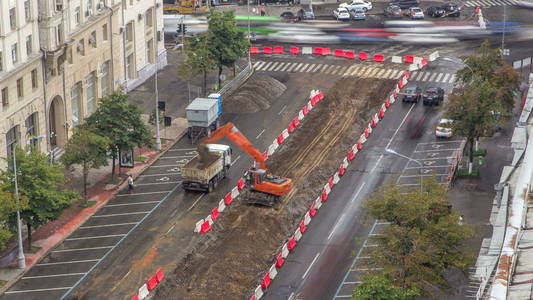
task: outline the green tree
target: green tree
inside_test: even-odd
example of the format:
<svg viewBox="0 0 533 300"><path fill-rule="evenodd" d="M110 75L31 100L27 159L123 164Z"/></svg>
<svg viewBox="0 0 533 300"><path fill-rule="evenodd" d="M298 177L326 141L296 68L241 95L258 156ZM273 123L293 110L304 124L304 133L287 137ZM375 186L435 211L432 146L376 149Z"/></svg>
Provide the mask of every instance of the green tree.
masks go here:
<svg viewBox="0 0 533 300"><path fill-rule="evenodd" d="M13 228L10 228L10 224L9 220L10 216L15 215L17 211L21 211L28 208L28 201L26 197L20 196L17 198L15 194L11 190L11 185L4 183L0 183L0 249L4 249L8 240L13 236Z"/></svg>
<svg viewBox="0 0 533 300"><path fill-rule="evenodd" d="M36 228L58 218L65 209L69 207L72 202L79 199L79 194L74 191L66 189L59 189L58 187L66 182L62 171L63 167L59 165L50 165L46 156L42 153L38 151L33 151L27 152L18 147L16 150L16 160L17 178L19 193L23 199L27 199L28 203L27 208L21 210L21 217L28 229L28 246L31 250L32 238L32 228ZM14 193L14 175L11 169L0 172L0 181L2 184L9 185L9 192ZM14 213L10 218L10 226L16 226Z"/></svg>
<svg viewBox="0 0 533 300"><path fill-rule="evenodd" d="M85 126L78 126L73 135L68 141L65 147L65 152L61 158L64 165L68 168L74 165L79 165L82 167L83 179L83 188L84 200L87 201L87 179L90 169L96 169L107 165L107 153L110 143L108 138L99 135L95 133L93 128L89 128Z"/></svg>
<svg viewBox="0 0 533 300"><path fill-rule="evenodd" d="M469 158L469 173L471 173L474 159L474 145L476 140L480 137L490 135L494 127L502 122L501 116L504 109L501 103L495 100L495 96L498 91L487 81L479 81L474 78L474 81L466 87L456 89L449 97L449 101L445 108L447 118L454 120L452 127L455 133L466 138Z"/></svg>
<svg viewBox="0 0 533 300"><path fill-rule="evenodd" d="M218 78L219 88L221 85L221 76L223 67L234 67L235 62L240 58L246 55L250 45L245 33L237 27L233 11L212 11L209 17L207 34L208 38L208 48L218 68Z"/></svg>
<svg viewBox="0 0 533 300"><path fill-rule="evenodd" d="M96 133L109 139L110 144L108 153L112 159L112 178L114 180L116 159L120 149L130 149L135 147L150 146L152 145L150 129L141 117L142 110L136 105L127 100L128 96L119 91L101 99L97 110L86 119L87 126L94 128Z"/></svg>
<svg viewBox="0 0 533 300"><path fill-rule="evenodd" d="M151 113L149 117L149 119L148 123L155 126L156 124L156 108L154 108ZM164 123L165 112L161 110L157 110L159 114L159 123L162 124Z"/></svg>
<svg viewBox="0 0 533 300"><path fill-rule="evenodd" d="M364 276L361 283L354 291L352 298L352 300L414 300L420 298L421 295L419 290L415 288L403 288L395 285L389 276L385 274L377 274L371 275Z"/></svg>
<svg viewBox="0 0 533 300"><path fill-rule="evenodd" d="M368 265L381 268L390 275L392 279L404 288L414 287L423 290L434 283L446 287L445 272L450 268L458 268L464 270L472 258L467 254L463 244L465 240L473 235L472 229L468 226L461 224L459 216L451 212L449 202L444 200L445 194L444 188L433 179L426 179L424 183L424 190L408 192L395 185L386 185L365 203L369 215L373 218L392 223L378 235L372 237L373 241L381 245L373 254Z"/></svg>
<svg viewBox="0 0 533 300"><path fill-rule="evenodd" d="M216 68L216 64L208 47L207 33L203 33L194 36L186 42L185 52L187 57L183 63L179 65L178 70L180 77L190 82L199 75L203 75L203 88L202 92L205 96L207 92L207 76L208 72L212 71Z"/></svg>

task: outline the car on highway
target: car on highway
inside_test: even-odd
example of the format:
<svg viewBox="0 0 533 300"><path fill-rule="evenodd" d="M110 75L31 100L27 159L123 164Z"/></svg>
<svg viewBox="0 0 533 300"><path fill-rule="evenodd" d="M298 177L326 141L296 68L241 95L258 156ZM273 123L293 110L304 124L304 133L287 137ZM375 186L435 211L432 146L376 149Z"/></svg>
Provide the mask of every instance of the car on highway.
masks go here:
<svg viewBox="0 0 533 300"><path fill-rule="evenodd" d="M364 10L362 9L353 9L349 11L351 19L354 20L366 20L366 15Z"/></svg>
<svg viewBox="0 0 533 300"><path fill-rule="evenodd" d="M444 91L442 88L436 87L429 87L425 92L423 96L423 104L433 106L433 105L438 106L444 99Z"/></svg>
<svg viewBox="0 0 533 300"><path fill-rule="evenodd" d="M446 12L446 11L444 8L436 6L431 6L433 7L429 7L426 11L426 15L430 16L431 17L437 18L445 16Z"/></svg>
<svg viewBox="0 0 533 300"><path fill-rule="evenodd" d="M455 17L459 17L460 15L460 8L457 4L449 2L450 3L445 3L442 7L446 12L446 16Z"/></svg>
<svg viewBox="0 0 533 300"><path fill-rule="evenodd" d="M389 2L389 5L393 5L398 6L402 9L407 9L411 7L418 7L420 3L419 4L418 0L393 0Z"/></svg>
<svg viewBox="0 0 533 300"><path fill-rule="evenodd" d="M348 9L343 7L339 7L333 11L333 16L338 20L350 20L351 17Z"/></svg>
<svg viewBox="0 0 533 300"><path fill-rule="evenodd" d="M420 19L424 19L424 14L421 8L417 7L410 7L406 14L408 15L410 19L415 20Z"/></svg>
<svg viewBox="0 0 533 300"><path fill-rule="evenodd" d="M453 135L453 130L452 128L453 124L453 120L442 118L444 119L441 119L436 127L435 133L436 137L443 138L451 138Z"/></svg>
<svg viewBox="0 0 533 300"><path fill-rule="evenodd" d="M345 8L349 10L353 9L360 8L366 11L368 11L372 9L373 7L371 2L364 0L352 0L346 3L343 3L339 5L339 8Z"/></svg>
<svg viewBox="0 0 533 300"><path fill-rule="evenodd" d="M281 13L280 17L281 17L283 21L287 22L292 23L300 21L300 18L292 12L291 11L287 11L282 13Z"/></svg>
<svg viewBox="0 0 533 300"><path fill-rule="evenodd" d="M422 91L420 87L409 87L400 95L404 96L402 98L402 102L407 103L416 103L420 100L422 95Z"/></svg>
<svg viewBox="0 0 533 300"><path fill-rule="evenodd" d="M304 6L297 12L297 16L301 19L299 20L310 20L315 19L315 15L314 14L313 9L308 6Z"/></svg>
<svg viewBox="0 0 533 300"><path fill-rule="evenodd" d="M384 10L384 16L390 18L401 18L402 16L402 11L400 7L396 5L388 5Z"/></svg>

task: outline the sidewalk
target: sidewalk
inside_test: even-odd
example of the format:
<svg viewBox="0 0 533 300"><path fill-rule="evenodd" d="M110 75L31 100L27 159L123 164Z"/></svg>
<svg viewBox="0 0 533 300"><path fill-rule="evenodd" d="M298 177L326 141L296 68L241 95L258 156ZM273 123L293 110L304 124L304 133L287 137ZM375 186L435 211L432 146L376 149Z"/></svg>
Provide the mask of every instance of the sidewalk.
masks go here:
<svg viewBox="0 0 533 300"><path fill-rule="evenodd" d="M122 169L120 174L118 166L115 176L120 180L117 184L108 184L111 177L111 166L104 167L97 170L91 170L88 182L88 200L97 202L92 206L87 208L80 207L80 203L74 203L72 207L64 211L62 215L56 220L38 228L32 235L33 239L33 245L41 248L35 253L25 253L26 263L26 269L17 269L17 247L10 247L2 255L9 255L14 259L7 268L0 268L0 280L4 284L0 289L0 295L4 292L28 271L52 249L66 238L111 199L122 189L126 186L127 175L132 175L134 179L169 149L186 131L187 121L182 118L173 118L171 127L165 129L161 127L161 136L163 140L162 151L148 148L135 149L135 157L145 157L146 161L136 161L133 169ZM82 175L78 168L72 172L65 171L65 178L72 178L63 187L73 189L82 192ZM26 252L26 240L25 245Z"/></svg>

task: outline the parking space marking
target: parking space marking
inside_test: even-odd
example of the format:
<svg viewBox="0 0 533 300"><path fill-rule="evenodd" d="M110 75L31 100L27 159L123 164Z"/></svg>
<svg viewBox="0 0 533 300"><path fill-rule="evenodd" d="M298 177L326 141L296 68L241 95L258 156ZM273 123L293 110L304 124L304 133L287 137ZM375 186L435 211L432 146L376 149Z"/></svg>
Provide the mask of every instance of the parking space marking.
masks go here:
<svg viewBox="0 0 533 300"><path fill-rule="evenodd" d="M187 158L191 158L197 155L195 154L189 154L191 155L186 155L170 156L161 156L160 159L170 159Z"/></svg>
<svg viewBox="0 0 533 300"><path fill-rule="evenodd" d="M37 292L51 291L58 290L62 290L69 289L72 287L60 287L56 288L51 288L41 289L23 290L9 291L3 292L6 294L26 293Z"/></svg>
<svg viewBox="0 0 533 300"><path fill-rule="evenodd" d="M138 178L143 177L149 177L162 176L175 175L179 175L182 173L165 173L163 174L158 174L142 175L138 176Z"/></svg>
<svg viewBox="0 0 533 300"><path fill-rule="evenodd" d="M442 144L457 143L462 144L463 141L459 140L454 140L452 141L444 141L432 142L422 143L418 143L416 147L418 147L420 145L429 145L438 144Z"/></svg>
<svg viewBox="0 0 533 300"><path fill-rule="evenodd" d="M138 223L136 222L129 222L127 223L120 223L112 224L98 225L88 226L84 226L78 227L81 229L98 228L112 227L116 226L120 226L133 225Z"/></svg>
<svg viewBox="0 0 533 300"><path fill-rule="evenodd" d="M164 193L168 193L171 191L158 191L154 192L150 192L138 193L133 193L117 194L116 197L133 196L141 195L158 194Z"/></svg>
<svg viewBox="0 0 533 300"><path fill-rule="evenodd" d="M105 217L123 216L126 215L144 214L145 214L149 212L150 211L144 211L142 212L137 212L123 213L117 214L99 215L93 215L92 218Z"/></svg>
<svg viewBox="0 0 533 300"><path fill-rule="evenodd" d="M176 165L174 164L172 165L154 165L150 166L150 168L154 168L169 167L175 167Z"/></svg>
<svg viewBox="0 0 533 300"><path fill-rule="evenodd" d="M66 241L82 240L89 239L107 238L109 237L121 237L127 235L125 234L114 234L116 235L112 235L94 236L85 237L73 238L68 238L64 240Z"/></svg>
<svg viewBox="0 0 533 300"><path fill-rule="evenodd" d="M48 263L39 263L35 265L37 266L41 266L54 265L67 264L80 263L93 262L101 260L99 259L89 259L91 260L87 260L69 261L60 262Z"/></svg>
<svg viewBox="0 0 533 300"><path fill-rule="evenodd" d="M64 274L45 275L35 276L22 277L21 279L37 279L41 278L58 277L76 276L87 274L85 273L66 273Z"/></svg>
<svg viewBox="0 0 533 300"><path fill-rule="evenodd" d="M418 169L422 168L424 169L441 168L447 168L451 165L436 165L438 166L425 167L427 166L421 167L422 166L411 167L405 168L405 170L414 169Z"/></svg>
<svg viewBox="0 0 533 300"><path fill-rule="evenodd" d="M153 203L157 203L160 201L145 201L143 202L134 202L130 203L118 204L105 205L104 207L114 207L123 206L136 205L149 204Z"/></svg>
<svg viewBox="0 0 533 300"><path fill-rule="evenodd" d="M439 176L446 176L449 174L438 174L432 175L434 174L424 175L420 174L418 175L402 175L398 178L405 178L418 177L422 177Z"/></svg>
<svg viewBox="0 0 533 300"><path fill-rule="evenodd" d="M443 149L427 150L415 150L414 153L420 153L433 152L450 151L455 151L460 149L456 148L449 148L447 149Z"/></svg>
<svg viewBox="0 0 533 300"><path fill-rule="evenodd" d="M164 181L166 182L149 183L134 184L136 185L134 186L143 186L163 184L178 184L182 182L183 181ZM154 202L158 202L160 201L156 201Z"/></svg>
<svg viewBox="0 0 533 300"><path fill-rule="evenodd" d="M83 251L98 250L105 249L109 249L113 247L111 246L102 246L98 247L82 248L71 249L55 250L50 252L66 252Z"/></svg>

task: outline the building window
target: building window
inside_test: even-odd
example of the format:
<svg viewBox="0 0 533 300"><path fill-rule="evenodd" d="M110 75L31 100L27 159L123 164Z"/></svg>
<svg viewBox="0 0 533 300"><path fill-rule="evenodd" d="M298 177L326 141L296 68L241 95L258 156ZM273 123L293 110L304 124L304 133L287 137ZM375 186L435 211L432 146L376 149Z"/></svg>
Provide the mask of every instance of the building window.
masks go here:
<svg viewBox="0 0 533 300"><path fill-rule="evenodd" d="M153 39L151 39L147 42L146 46L147 62L151 64L155 63L154 62L154 51Z"/></svg>
<svg viewBox="0 0 533 300"><path fill-rule="evenodd" d="M57 42L58 44L62 44L64 39L62 38L64 37L63 30L63 25L61 24L60 23L57 27Z"/></svg>
<svg viewBox="0 0 533 300"><path fill-rule="evenodd" d="M24 95L24 88L23 79L22 77L17 80L17 94L18 98L22 98Z"/></svg>
<svg viewBox="0 0 533 300"><path fill-rule="evenodd" d="M15 8L11 8L10 10L9 8L9 12L10 26L12 30L16 29L16 10Z"/></svg>
<svg viewBox="0 0 533 300"><path fill-rule="evenodd" d="M93 13L93 1L91 0L87 0L87 7L86 16L90 17Z"/></svg>
<svg viewBox="0 0 533 300"><path fill-rule="evenodd" d="M17 125L13 127L6 133L7 157L10 165L13 163L13 154L20 138L20 130L19 125Z"/></svg>
<svg viewBox="0 0 533 300"><path fill-rule="evenodd" d="M78 43L77 47L77 51L80 55L84 56L85 54L85 44L84 39L81 39Z"/></svg>
<svg viewBox="0 0 533 300"><path fill-rule="evenodd" d="M151 28L153 25L153 9L151 8L147 10L145 16L145 21L146 27Z"/></svg>
<svg viewBox="0 0 533 300"><path fill-rule="evenodd" d="M3 65L4 59L3 54L0 50L0 72L4 70Z"/></svg>
<svg viewBox="0 0 533 300"><path fill-rule="evenodd" d="M90 75L86 77L86 84L87 104L87 116L93 113L95 109L95 90L94 92L95 87L94 83L95 79L94 73L91 73Z"/></svg>
<svg viewBox="0 0 533 300"><path fill-rule="evenodd" d="M38 88L38 73L37 69L33 69L31 72L31 79L32 85L32 89L34 89Z"/></svg>
<svg viewBox="0 0 533 300"><path fill-rule="evenodd" d="M101 96L104 97L108 95L109 93L109 61L106 61L106 62L102 64L101 69L100 76L101 74Z"/></svg>
<svg viewBox="0 0 533 300"><path fill-rule="evenodd" d="M32 54L33 50L32 39L32 35L28 35L26 39L26 44L27 56L30 56Z"/></svg>
<svg viewBox="0 0 533 300"><path fill-rule="evenodd" d="M38 136L38 132L37 123L38 125L37 118L37 113L35 112L28 117L25 122L26 132L26 136L30 145L34 148L37 149L38 146L37 139L34 138Z"/></svg>
<svg viewBox="0 0 533 300"><path fill-rule="evenodd" d="M105 41L109 40L108 39L108 25L106 24L105 23L102 27L102 39Z"/></svg>
<svg viewBox="0 0 533 300"><path fill-rule="evenodd" d="M126 62L126 67L128 79L133 79L134 77L135 68L134 65L134 59L133 54L131 54L127 57Z"/></svg>
<svg viewBox="0 0 533 300"><path fill-rule="evenodd" d="M126 38L127 42L132 42L133 40L134 33L134 29L133 22L131 22L127 24L126 29Z"/></svg>
<svg viewBox="0 0 533 300"><path fill-rule="evenodd" d="M1 93L2 101L2 105L3 107L7 107L9 104L9 97L8 88L6 87L2 89Z"/></svg>
<svg viewBox="0 0 533 300"><path fill-rule="evenodd" d="M89 44L92 45L93 48L96 48L97 46L97 42L96 31L93 31L88 39Z"/></svg>
<svg viewBox="0 0 533 300"><path fill-rule="evenodd" d="M63 9L63 0L55 0L55 7L56 11L62 11Z"/></svg>
<svg viewBox="0 0 533 300"><path fill-rule="evenodd" d="M75 8L75 19L76 25L79 25L81 22L80 8L79 6Z"/></svg>
<svg viewBox="0 0 533 300"><path fill-rule="evenodd" d="M79 103L81 86L81 82L78 82L72 87L71 92L71 101L72 121L72 125L76 127L79 123L80 113L80 107Z"/></svg>
<svg viewBox="0 0 533 300"><path fill-rule="evenodd" d="M29 22L31 19L31 7L30 0L26 0L25 2L24 0L24 4L25 18L26 22Z"/></svg>
<svg viewBox="0 0 533 300"><path fill-rule="evenodd" d="M15 44L13 44L11 48L12 60L13 64L16 64L18 61L18 46L16 42Z"/></svg>

